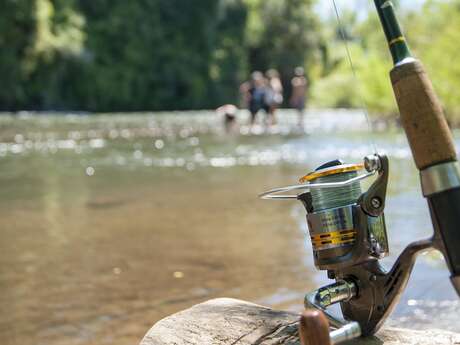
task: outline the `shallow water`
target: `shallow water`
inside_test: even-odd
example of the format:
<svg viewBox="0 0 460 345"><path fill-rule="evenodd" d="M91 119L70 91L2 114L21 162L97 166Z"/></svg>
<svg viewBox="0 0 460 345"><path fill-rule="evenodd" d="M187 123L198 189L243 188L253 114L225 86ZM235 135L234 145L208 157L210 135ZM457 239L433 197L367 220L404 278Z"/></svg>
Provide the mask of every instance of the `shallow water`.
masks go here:
<svg viewBox="0 0 460 345"><path fill-rule="evenodd" d="M425 201L421 198L417 175L403 133L397 130L380 131L371 136L360 113L333 111L310 111L305 135L295 129L295 115L289 112L282 113L279 126L271 133L250 133L243 127L241 135L224 135L217 117L208 112L82 116L34 116L27 114L0 117L0 216L2 228L0 247L0 340L2 344L136 344L154 322L167 315L207 299L220 296L240 298L291 310L301 310L304 292L327 282L324 274L313 269L310 244L305 241L305 215L300 203L260 201L256 195L269 188L296 183L298 178L321 163L338 157L353 163L372 151L371 137L379 150L387 151L391 159L391 176L386 215L392 255L384 261L388 266L409 241L431 235L431 226ZM434 327L459 331L460 305L448 279L448 273L439 254L432 253L420 257L408 289L389 323L414 328Z"/></svg>

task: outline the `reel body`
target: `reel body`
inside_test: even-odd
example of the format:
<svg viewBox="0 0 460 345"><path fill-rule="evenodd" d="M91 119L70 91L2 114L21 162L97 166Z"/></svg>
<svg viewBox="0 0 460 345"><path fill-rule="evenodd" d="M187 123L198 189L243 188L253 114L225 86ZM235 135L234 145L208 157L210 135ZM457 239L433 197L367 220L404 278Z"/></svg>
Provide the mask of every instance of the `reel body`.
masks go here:
<svg viewBox="0 0 460 345"><path fill-rule="evenodd" d="M314 189L310 191L299 195L298 199L303 203L307 211L307 222L314 254L315 266L321 270L337 270L371 260L384 258L388 253L388 242L384 216L383 212L375 216L366 213L362 205L362 193L360 182L356 181L350 185L331 190ZM326 182L344 181L357 177L357 171L363 168L363 164L346 165L339 161L333 161L319 168L313 173L304 177L303 181L307 180L312 184ZM375 183L386 183L386 179L379 178ZM374 204L380 206L380 201Z"/></svg>
<svg viewBox="0 0 460 345"><path fill-rule="evenodd" d="M365 157L363 164L344 164L338 160L326 163L300 180L303 184L275 189L262 194L263 199L296 199L302 202L307 212L307 222L312 246L315 265L319 270L326 270L329 278L336 282L306 294L305 299L305 306L319 309L325 313L331 325L337 329L331 333L331 342L336 343L364 335L374 334L380 327L396 305L407 283L418 253L433 248L440 248L439 236L410 244L400 255L389 272L384 271L378 261L388 255L389 249L385 221L384 210L389 171L389 164L387 156L378 154ZM340 302L343 319L336 318L327 312L327 307ZM364 193L361 188L360 181L376 174L376 179ZM279 193L302 190L298 195L287 194L279 195ZM365 170L364 174L357 174L361 170Z"/></svg>

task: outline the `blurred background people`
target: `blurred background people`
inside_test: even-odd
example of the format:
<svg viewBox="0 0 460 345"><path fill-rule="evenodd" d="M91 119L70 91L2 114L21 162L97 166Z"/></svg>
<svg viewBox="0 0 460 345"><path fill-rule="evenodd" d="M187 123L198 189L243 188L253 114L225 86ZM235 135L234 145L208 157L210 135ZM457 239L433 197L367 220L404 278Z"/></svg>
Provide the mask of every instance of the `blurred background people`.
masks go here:
<svg viewBox="0 0 460 345"><path fill-rule="evenodd" d="M235 105L231 104L226 104L216 109L216 114L220 117L221 117L223 122L225 131L226 133L230 133L234 132L238 129L237 116L238 109Z"/></svg>
<svg viewBox="0 0 460 345"><path fill-rule="evenodd" d="M265 99L265 103L268 110L268 124L276 124L276 110L280 107L283 102L283 87L280 79L279 72L275 69L270 69L266 72L267 84Z"/></svg>
<svg viewBox="0 0 460 345"><path fill-rule="evenodd" d="M308 90L308 85L307 81L305 77L304 69L301 67L297 67L294 72L294 76L291 81L292 89L290 100L290 106L298 111L299 115L298 122L299 126L303 127L303 121L304 111L306 103L306 99Z"/></svg>
<svg viewBox="0 0 460 345"><path fill-rule="evenodd" d="M251 79L249 85L247 93L248 101L248 107L251 115L250 118L250 124L251 126L255 124L257 115L260 110L264 110L268 114L269 110L265 100L267 89L266 85L266 81L263 74L259 71L254 71L251 75Z"/></svg>

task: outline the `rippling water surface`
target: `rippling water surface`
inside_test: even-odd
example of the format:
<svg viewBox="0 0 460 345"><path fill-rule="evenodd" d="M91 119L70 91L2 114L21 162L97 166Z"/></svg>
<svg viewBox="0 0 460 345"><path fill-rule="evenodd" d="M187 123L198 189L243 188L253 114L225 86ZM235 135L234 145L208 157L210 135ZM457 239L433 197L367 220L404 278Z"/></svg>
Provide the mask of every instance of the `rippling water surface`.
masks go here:
<svg viewBox="0 0 460 345"><path fill-rule="evenodd" d="M387 152L391 159L391 177L386 215L392 255L384 261L388 266L409 241L430 235L432 230L426 205L420 194L417 174L403 133L398 130L379 130L370 136L362 114L343 111L311 111L306 118L306 133L297 129L295 114L287 111L280 114L280 125L270 130L241 128L238 134L226 135L217 116L209 112L56 116L23 114L0 116L0 217L2 225L0 247L0 340L2 344L136 344L154 322L167 315L209 298L224 296L246 299L278 308L300 310L304 292L327 282L324 274L313 269L310 244L305 241L306 227L302 207L296 203L259 201L256 194L270 188L296 183L298 178L325 161L340 158L353 163L372 151L371 136L379 150ZM460 304L450 284L444 262L438 253L428 253L419 260L408 288L390 323L413 328L435 327L459 331Z"/></svg>

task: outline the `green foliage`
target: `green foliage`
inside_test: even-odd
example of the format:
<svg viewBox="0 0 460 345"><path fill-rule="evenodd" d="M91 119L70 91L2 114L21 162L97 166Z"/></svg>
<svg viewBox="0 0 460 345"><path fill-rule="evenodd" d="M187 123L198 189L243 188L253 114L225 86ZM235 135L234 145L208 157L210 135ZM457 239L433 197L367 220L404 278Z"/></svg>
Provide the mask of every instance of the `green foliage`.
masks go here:
<svg viewBox="0 0 460 345"><path fill-rule="evenodd" d="M243 0L227 0L220 1L217 14L217 21L215 29L215 47L213 50L209 73L211 88L209 94L213 106L229 103L236 103L239 96L239 85L247 76L249 72L249 68L247 58L247 51L244 42L248 10Z"/></svg>
<svg viewBox="0 0 460 345"><path fill-rule="evenodd" d="M29 55L29 48L33 43L35 31L35 0L24 1L4 0L2 3L2 13L0 16L0 82L2 89L0 92L0 104L3 109L16 109L22 106L27 100L27 84L28 70L27 66L30 62Z"/></svg>
<svg viewBox="0 0 460 345"><path fill-rule="evenodd" d="M39 109L109 111L164 110L210 108L225 103L238 103L238 86L254 70L279 69L288 93L294 66L303 65L307 71L311 87L312 105L328 107L361 107L364 102L375 115L396 115L396 107L388 76L391 60L382 30L375 11L372 7L364 20L351 11L342 13L342 27L333 19L320 20L313 11L315 0L149 0L127 1L91 0L3 0L0 26L0 110ZM460 5L454 0L430 0L421 8L399 16L413 51L424 62L451 120L460 122L460 65L454 62L460 37ZM345 41L351 51L357 76L353 76L346 54Z"/></svg>
<svg viewBox="0 0 460 345"><path fill-rule="evenodd" d="M207 98L207 88L209 84L209 68L214 46L215 13L217 9L217 2L213 0L189 1L185 2L178 0L115 2L102 0L80 0L80 8L87 21L87 40L85 50L86 59L82 84L86 86L80 98L85 107L91 110L102 110L106 111L123 110L133 111L137 110L180 109L199 107Z"/></svg>
<svg viewBox="0 0 460 345"><path fill-rule="evenodd" d="M27 83L25 87L29 94L29 102L25 107L35 109L58 109L79 108L74 99L74 90L76 86L73 79L80 74L79 63L82 57L85 37L84 29L85 19L71 6L71 2L63 0L35 0L35 18L36 24L34 41L29 48L30 58L28 66L29 74Z"/></svg>
<svg viewBox="0 0 460 345"><path fill-rule="evenodd" d="M335 47L335 51L343 51L344 56L342 58L334 57L341 62L336 64L333 70L323 78L316 82L312 91L312 101L317 107L360 108L366 106L372 114L388 116L395 113L395 104L391 87L388 77L388 72L391 67L390 62L384 63L381 57L376 53L371 51L367 52L363 49L361 45L355 42L349 42L348 47L353 58L353 66L356 72L356 77L353 73L346 55L346 47L340 44Z"/></svg>
<svg viewBox="0 0 460 345"><path fill-rule="evenodd" d="M0 19L0 56L2 85L10 86L0 91L0 110L31 109L70 109L100 111L121 111L191 109L215 107L223 103L238 101L238 85L247 78L251 70L276 67L290 73L296 65L303 64L314 49L313 44L318 25L311 11L312 0L261 1L257 0L151 0L129 1L84 0L4 0L5 4Z"/></svg>
<svg viewBox="0 0 460 345"><path fill-rule="evenodd" d="M316 81L311 89L310 101L315 107L338 108L342 108L359 107L360 101L360 95L357 81L351 72L350 66L346 56L346 48L342 41L332 41L328 47L328 58L321 73L322 77ZM335 29L329 33L335 35ZM359 49L359 45L353 47Z"/></svg>
<svg viewBox="0 0 460 345"><path fill-rule="evenodd" d="M365 21L359 22L353 20L353 16L345 13L342 20L347 35L345 37L350 48L357 77L354 78L345 54L345 47L341 36L336 34L337 28L328 33L328 48L329 58L322 79L315 83L312 92L312 100L315 105L326 107L361 107L363 103L368 107L371 114L381 116L396 116L397 109L388 74L392 67L389 51L376 13L372 9ZM433 0L427 2L421 10L417 10L407 13L398 13L409 43L415 56L419 57L424 63L445 108L449 119L453 122L460 123L460 93L458 89L460 85L460 64L453 63L460 37L460 5L454 0L447 1ZM327 24L332 28L338 25L332 21Z"/></svg>
<svg viewBox="0 0 460 345"><path fill-rule="evenodd" d="M416 15L412 14L408 28L412 34L411 38L414 53L422 60L433 82L435 89L439 95L449 118L453 122L460 123L460 65L456 61L456 57L458 53L458 46L460 38L460 4L456 1L441 2L439 1L431 1L426 3L420 15Z"/></svg>
<svg viewBox="0 0 460 345"><path fill-rule="evenodd" d="M275 68L279 70L284 86L290 87L290 79L296 66L305 66L307 71L322 57L320 48L323 41L321 26L316 15L312 10L314 2L310 0L246 0L250 10L246 39L248 47L249 61L252 70L264 71L270 68Z"/></svg>

